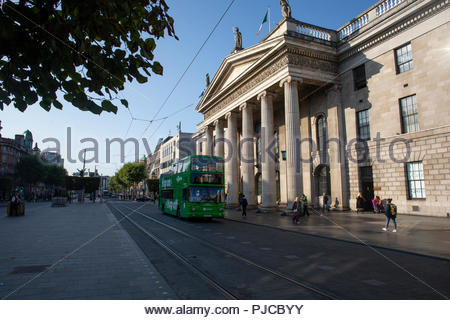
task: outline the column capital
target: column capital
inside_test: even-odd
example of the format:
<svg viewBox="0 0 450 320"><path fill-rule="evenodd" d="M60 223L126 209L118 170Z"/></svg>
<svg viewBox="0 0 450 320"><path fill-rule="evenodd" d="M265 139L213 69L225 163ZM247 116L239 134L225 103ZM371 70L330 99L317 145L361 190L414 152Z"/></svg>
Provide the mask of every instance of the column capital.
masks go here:
<svg viewBox="0 0 450 320"><path fill-rule="evenodd" d="M261 98L268 97L275 97L275 93L271 91L267 90L266 90L262 91L262 92L258 94L257 99L259 101L261 101Z"/></svg>
<svg viewBox="0 0 450 320"><path fill-rule="evenodd" d="M283 87L285 83L288 83L295 82L299 84L301 84L303 81L303 79L299 77L287 76L287 77L281 80L279 86L282 87Z"/></svg>
<svg viewBox="0 0 450 320"><path fill-rule="evenodd" d="M219 124L223 124L224 122L224 120L220 118L218 119L216 119L213 123L216 128Z"/></svg>
<svg viewBox="0 0 450 320"><path fill-rule="evenodd" d="M252 110L256 105L254 103L248 102L243 103L239 108L239 112L240 110L241 112L247 109L248 109Z"/></svg>
<svg viewBox="0 0 450 320"><path fill-rule="evenodd" d="M232 117L237 117L238 115L239 114L235 111L231 111L225 114L225 119L227 120Z"/></svg>

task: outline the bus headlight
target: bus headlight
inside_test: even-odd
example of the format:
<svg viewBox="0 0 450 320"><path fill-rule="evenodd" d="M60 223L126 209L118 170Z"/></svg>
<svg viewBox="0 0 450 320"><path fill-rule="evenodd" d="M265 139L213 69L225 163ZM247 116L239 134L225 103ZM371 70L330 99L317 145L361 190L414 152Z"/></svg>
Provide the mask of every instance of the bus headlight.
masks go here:
<svg viewBox="0 0 450 320"><path fill-rule="evenodd" d="M192 211L196 211L195 207L192 207L191 209Z"/></svg>

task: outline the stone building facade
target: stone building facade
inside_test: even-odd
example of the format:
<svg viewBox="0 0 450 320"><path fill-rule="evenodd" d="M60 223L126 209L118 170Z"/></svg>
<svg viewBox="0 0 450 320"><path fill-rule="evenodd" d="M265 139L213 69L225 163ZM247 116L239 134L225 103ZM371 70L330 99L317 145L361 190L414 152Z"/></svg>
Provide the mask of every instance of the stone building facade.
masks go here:
<svg viewBox="0 0 450 320"><path fill-rule="evenodd" d="M288 205L298 196L305 194L314 205L320 205L323 192L331 195L331 206L337 209L355 209L357 193L361 193L367 200L367 209L371 208L371 200L375 194L384 199L392 197L400 212L442 216L448 215L450 204L450 137L449 78L450 72L449 0L389 0L380 1L338 30L331 30L304 23L288 17L283 19L274 30L255 46L238 51L225 58L195 109L205 116L193 138L197 141L197 153L225 156L226 183L230 193L227 199L229 206L236 206L239 192L245 193L250 205L269 211Z"/></svg>

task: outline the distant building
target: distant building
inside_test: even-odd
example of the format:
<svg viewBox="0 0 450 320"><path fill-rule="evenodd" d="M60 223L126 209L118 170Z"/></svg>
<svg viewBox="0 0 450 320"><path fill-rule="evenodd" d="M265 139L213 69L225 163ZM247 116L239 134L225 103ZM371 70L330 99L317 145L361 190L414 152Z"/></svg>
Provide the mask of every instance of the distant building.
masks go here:
<svg viewBox="0 0 450 320"><path fill-rule="evenodd" d="M27 130L24 135L15 135L15 139L3 138L0 133L0 175L5 176L11 176L15 175L16 171L16 166L18 162L23 155L30 154L32 153L31 147L32 145L32 137L31 132ZM0 131L2 129L0 120Z"/></svg>
<svg viewBox="0 0 450 320"><path fill-rule="evenodd" d="M59 153L55 152L51 152L45 151L41 153L41 158L45 161L49 163L54 164L61 167L64 167L64 160Z"/></svg>
<svg viewBox="0 0 450 320"><path fill-rule="evenodd" d="M181 132L176 135L165 140L165 142L161 145L160 166L160 174L167 173L170 169L170 167L174 162L187 156L195 154L196 143L193 139L193 133L185 133Z"/></svg>
<svg viewBox="0 0 450 320"><path fill-rule="evenodd" d="M164 141L162 138L160 138L155 148L154 152L150 155L149 156L147 160L147 171L149 179L159 179L160 173L160 153L161 147Z"/></svg>

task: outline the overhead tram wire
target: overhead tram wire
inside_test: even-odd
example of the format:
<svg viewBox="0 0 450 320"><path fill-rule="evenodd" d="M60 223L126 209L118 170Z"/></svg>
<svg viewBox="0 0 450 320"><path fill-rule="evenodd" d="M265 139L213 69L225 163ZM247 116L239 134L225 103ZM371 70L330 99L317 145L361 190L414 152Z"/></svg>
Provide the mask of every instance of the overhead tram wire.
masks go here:
<svg viewBox="0 0 450 320"><path fill-rule="evenodd" d="M154 116L155 119L157 115L158 115L169 99L180 83L183 78L194 62L206 44L219 25L220 24L227 13L236 0L232 0L218 21L202 45L197 52L194 57L177 82L167 97L159 108ZM142 134L142 138L143 137L149 128L151 124L150 122L149 124L146 128Z"/></svg>
<svg viewBox="0 0 450 320"><path fill-rule="evenodd" d="M157 132L157 131L167 119L172 117L177 114L193 106L195 104L193 103L192 103L188 105L175 111L172 113L166 116L158 119L152 120L154 121L152 122L161 121L157 128L153 131L151 136ZM149 122L153 121L144 119L133 118L133 120L140 121ZM125 154L125 158L129 157L129 156L134 154L135 153L130 153L126 155ZM127 135L131 126L131 122L130 125L127 131ZM120 154L116 154L112 156L120 156Z"/></svg>

